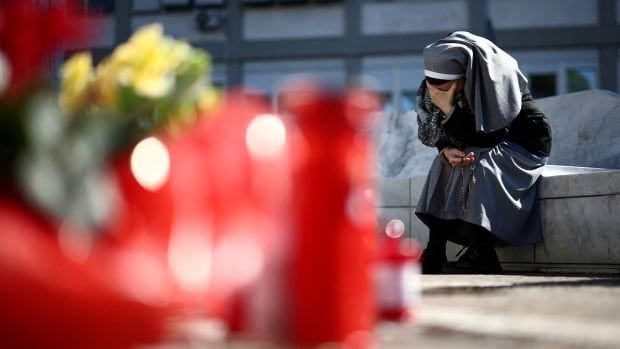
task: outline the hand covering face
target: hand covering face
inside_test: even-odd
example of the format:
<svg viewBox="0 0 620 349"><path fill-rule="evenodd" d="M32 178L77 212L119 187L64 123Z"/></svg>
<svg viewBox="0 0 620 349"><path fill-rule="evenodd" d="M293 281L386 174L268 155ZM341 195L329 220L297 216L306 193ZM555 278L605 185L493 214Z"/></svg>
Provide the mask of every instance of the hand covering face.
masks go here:
<svg viewBox="0 0 620 349"><path fill-rule="evenodd" d="M489 40L464 31L458 31L425 47L423 51L425 66L425 75L441 79L457 79L461 74L465 76L464 94L475 115L475 123L476 131L487 133L507 127L519 113L521 109L522 93L527 89L527 80L518 67L516 60Z"/></svg>

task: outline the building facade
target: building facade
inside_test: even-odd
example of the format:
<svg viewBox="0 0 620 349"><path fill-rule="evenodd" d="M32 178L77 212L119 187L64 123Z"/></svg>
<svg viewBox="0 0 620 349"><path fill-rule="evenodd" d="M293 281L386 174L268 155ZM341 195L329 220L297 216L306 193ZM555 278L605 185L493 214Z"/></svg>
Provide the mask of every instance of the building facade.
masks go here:
<svg viewBox="0 0 620 349"><path fill-rule="evenodd" d="M347 1L327 0L84 0L91 9L102 12L104 17L102 34L92 49L99 58L108 53L115 44L124 40L139 26L154 22L161 22L169 35L189 40L193 45L206 49L212 56L214 63L213 81L224 88L242 84L260 90L269 95L276 95L282 79L292 74L310 73L335 84L344 84L361 76L372 82L372 86L383 96L386 110L406 110L412 108L414 97L423 75L422 47L456 30L466 30L485 35L492 35L495 42L515 57L529 80L531 89L537 98L596 88L617 92L620 84L620 0L351 0Z"/></svg>

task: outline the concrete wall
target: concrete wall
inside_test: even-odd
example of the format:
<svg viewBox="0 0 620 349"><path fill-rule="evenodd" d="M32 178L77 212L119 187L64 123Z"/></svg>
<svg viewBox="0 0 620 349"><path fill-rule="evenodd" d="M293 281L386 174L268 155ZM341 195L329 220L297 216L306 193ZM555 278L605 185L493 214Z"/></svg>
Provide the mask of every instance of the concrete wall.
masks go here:
<svg viewBox="0 0 620 349"><path fill-rule="evenodd" d="M159 0L133 0L133 10L136 11L156 11L160 9L160 5Z"/></svg>
<svg viewBox="0 0 620 349"><path fill-rule="evenodd" d="M495 28L500 29L531 28L541 28L596 25L598 21L598 2L594 0L522 0L518 1L510 0L490 0L489 3L491 19Z"/></svg>
<svg viewBox="0 0 620 349"><path fill-rule="evenodd" d="M262 40L302 38L331 37L340 36L344 34L344 9L342 5L332 5L328 6L320 6L296 8L280 7L260 9L262 8L249 8L244 12L243 29L243 38L247 40Z"/></svg>
<svg viewBox="0 0 620 349"><path fill-rule="evenodd" d="M383 34L402 33L421 32L444 31L448 32L461 29L465 29L468 25L468 19L467 4L465 0L442 0L438 1L420 0L421 1L401 2L371 3L364 4L362 8L362 27L361 32L364 34Z"/></svg>
<svg viewBox="0 0 620 349"><path fill-rule="evenodd" d="M536 263L581 263L620 264L620 170L607 170L579 168L575 169L558 167L547 172L540 189L539 196L542 203L542 214L545 231L545 238L544 243L536 247Z"/></svg>

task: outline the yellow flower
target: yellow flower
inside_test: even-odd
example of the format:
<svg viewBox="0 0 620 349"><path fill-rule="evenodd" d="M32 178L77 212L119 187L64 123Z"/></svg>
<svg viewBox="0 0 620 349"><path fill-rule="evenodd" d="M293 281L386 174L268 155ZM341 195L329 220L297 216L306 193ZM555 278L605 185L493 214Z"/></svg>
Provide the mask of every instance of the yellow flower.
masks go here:
<svg viewBox="0 0 620 349"><path fill-rule="evenodd" d="M98 88L100 89L100 101L104 106L111 107L115 105L117 99L116 92L118 85L131 87L139 95L149 98L160 98L174 90L176 70L183 60L187 59L192 49L187 43L177 42L163 35L163 27L159 24L152 24L139 29L125 44L119 46L110 57L101 66L97 73Z"/></svg>
<svg viewBox="0 0 620 349"><path fill-rule="evenodd" d="M73 112L80 108L87 102L89 85L93 78L92 63L91 55L87 53L79 53L72 56L61 68L61 90L59 100L61 108L66 111Z"/></svg>
<svg viewBox="0 0 620 349"><path fill-rule="evenodd" d="M96 71L96 75L94 85L94 93L95 103L101 107L112 110L116 110L118 95L117 77L118 73L117 69L107 61L105 61L98 65Z"/></svg>
<svg viewBox="0 0 620 349"><path fill-rule="evenodd" d="M204 97L203 105L213 104L213 101L202 95L207 83L205 76L210 74L209 58L207 54L193 48L187 43L164 35L162 24L151 24L138 29L127 42L120 45L103 61L97 66L91 92L95 104L106 110L133 113L146 114L159 108L172 117L184 114L181 110L183 105L190 105L195 109L200 98Z"/></svg>
<svg viewBox="0 0 620 349"><path fill-rule="evenodd" d="M174 69L178 68L181 63L189 59L193 52L192 47L186 42L180 41L171 42L170 50L171 52L170 60L170 64L174 65Z"/></svg>
<svg viewBox="0 0 620 349"><path fill-rule="evenodd" d="M137 93L147 97L154 98L162 97L167 94L174 88L175 81L175 70L178 66L180 61L173 53L174 46L171 40L163 36L163 28L158 24L147 26L140 30L131 38L129 43L132 47L135 61L132 68L132 74L127 75L131 80L127 82L135 89Z"/></svg>

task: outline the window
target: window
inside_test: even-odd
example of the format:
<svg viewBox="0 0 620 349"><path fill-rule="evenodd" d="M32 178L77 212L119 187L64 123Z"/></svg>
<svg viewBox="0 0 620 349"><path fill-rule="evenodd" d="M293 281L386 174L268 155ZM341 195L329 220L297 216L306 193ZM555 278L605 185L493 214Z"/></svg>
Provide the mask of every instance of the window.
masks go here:
<svg viewBox="0 0 620 349"><path fill-rule="evenodd" d="M273 1L271 0L242 0L243 4L248 5L271 5Z"/></svg>
<svg viewBox="0 0 620 349"><path fill-rule="evenodd" d="M597 87L597 79L595 67L587 66L585 67L572 67L566 69L567 90L570 94L570 92L574 92L592 89Z"/></svg>
<svg viewBox="0 0 620 349"><path fill-rule="evenodd" d="M532 51L510 52L511 55L518 61L520 69L528 78L530 91L535 98L540 98L598 88L598 52L595 50L541 50L539 51Z"/></svg>
<svg viewBox="0 0 620 349"><path fill-rule="evenodd" d="M534 98L541 98L553 96L558 94L569 93L593 89L597 87L597 78L595 66L583 66L581 67L568 67L559 71L558 73L531 73L529 76L529 87Z"/></svg>
<svg viewBox="0 0 620 349"><path fill-rule="evenodd" d="M108 14L114 12L114 0L84 0L84 7L88 13L97 13Z"/></svg>
<svg viewBox="0 0 620 349"><path fill-rule="evenodd" d="M192 4L193 3L189 0L160 0L161 5L166 9L169 10L183 10L190 9Z"/></svg>
<svg viewBox="0 0 620 349"><path fill-rule="evenodd" d="M223 7L225 4L225 0L194 0L194 4L197 6L212 7Z"/></svg>
<svg viewBox="0 0 620 349"><path fill-rule="evenodd" d="M541 73L536 74L531 74L529 80L529 87L533 97L536 98L541 98L548 97L556 95L557 91L556 74L552 73L547 74Z"/></svg>

